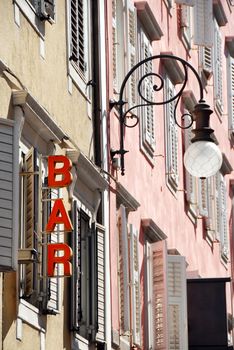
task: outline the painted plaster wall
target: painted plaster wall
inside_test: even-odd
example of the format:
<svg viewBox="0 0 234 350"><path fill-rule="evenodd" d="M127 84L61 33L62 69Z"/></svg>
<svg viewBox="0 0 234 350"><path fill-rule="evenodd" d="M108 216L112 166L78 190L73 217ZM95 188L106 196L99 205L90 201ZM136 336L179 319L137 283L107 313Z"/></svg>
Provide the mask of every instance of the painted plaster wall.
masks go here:
<svg viewBox="0 0 234 350"><path fill-rule="evenodd" d="M186 213L185 200L185 181L183 163L182 136L183 132L180 128L178 132L179 142L179 184L176 196L171 193L166 184L166 178L164 120L164 109L160 106L154 107L156 148L153 166L139 149L140 131L139 126L132 129L126 129L125 136L125 149L130 151L125 156L125 176L121 177L120 172L112 172L134 198L141 204L138 210L129 214L128 222L133 224L139 231L141 226L141 219L151 218L168 237L168 249L176 248L180 254L186 256L187 271L197 270L201 277L223 277L231 275L231 266L230 261L226 264L222 263L220 257L220 247L218 243L213 243L212 248L203 236L203 224L202 219L198 218L196 226ZM169 52L188 60L198 71L198 50L195 46L187 53L178 35L177 10L175 3L169 14L164 1L158 0L149 0L148 2L154 14L163 33L161 40L153 42L154 55ZM225 153L232 166L234 165L234 153L228 138L227 95L226 50L223 54L223 83L224 111L221 120L215 111L211 118L211 125L215 130L215 134L218 140L221 151ZM110 113L110 125L111 135L110 148L119 149L119 131L118 120L113 109ZM139 248L140 260L141 296L142 318L145 306L144 301L144 241L143 232L141 232ZM229 23L220 29L224 41L226 36L231 35L234 15L230 10L225 0L223 4ZM112 198L110 212L112 248L116 250L117 239L115 236L117 232L115 218L115 200ZM113 328L118 329L118 291L112 287L112 320ZM213 83L213 76L204 90L205 98L214 110ZM199 100L199 91L197 82L193 74L189 74L188 84L186 90L192 90ZM118 268L118 263L115 252L111 257L112 279L115 279ZM110 75L109 79L110 89L110 95L113 90L112 63L112 48L110 43ZM233 173L226 176L227 188L230 196L230 179L234 177ZM231 220L231 197L228 201L228 224ZM112 26L110 9L109 14L110 18L109 25L109 37L111 37ZM111 197L116 195L111 191ZM180 107L176 113L180 114Z"/></svg>

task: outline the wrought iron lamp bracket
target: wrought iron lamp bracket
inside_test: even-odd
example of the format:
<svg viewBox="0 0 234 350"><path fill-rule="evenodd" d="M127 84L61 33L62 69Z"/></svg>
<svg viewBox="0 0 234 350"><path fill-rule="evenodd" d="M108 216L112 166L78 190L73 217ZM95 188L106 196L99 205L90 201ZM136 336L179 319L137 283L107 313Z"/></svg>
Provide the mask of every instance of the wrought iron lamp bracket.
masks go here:
<svg viewBox="0 0 234 350"><path fill-rule="evenodd" d="M205 104L203 97L203 89L201 80L197 72L191 64L179 57L167 54L162 54L149 57L139 62L128 72L123 81L120 88L119 99L118 101L110 100L110 109L114 107L118 109L119 113L120 135L120 146L119 150L111 150L111 160L116 154L120 154L121 176L125 173L124 156L127 152L124 148L124 131L125 127L134 128L139 122L139 117L131 111L138 108L159 105L164 105L175 101L174 112L174 118L175 122L180 128L185 129L189 128L193 123L193 116L187 113L181 116L182 121L186 115L190 117L190 122L186 126L179 123L176 114L177 107L188 80L188 68L192 71L198 82L200 94L199 103ZM142 92L143 87L146 79L153 79L153 77L159 80L159 84L152 85L153 92L156 93L160 91L164 88L164 78L158 73L153 72L153 71L143 75L139 80L137 84L137 91L141 99L142 103L126 108L127 103L124 99L125 88L132 74L133 74L142 66L147 63L157 59L171 59L181 63L184 71L184 80L180 89L172 98L164 101L156 101L147 99ZM137 120L129 126L126 120L130 118Z"/></svg>

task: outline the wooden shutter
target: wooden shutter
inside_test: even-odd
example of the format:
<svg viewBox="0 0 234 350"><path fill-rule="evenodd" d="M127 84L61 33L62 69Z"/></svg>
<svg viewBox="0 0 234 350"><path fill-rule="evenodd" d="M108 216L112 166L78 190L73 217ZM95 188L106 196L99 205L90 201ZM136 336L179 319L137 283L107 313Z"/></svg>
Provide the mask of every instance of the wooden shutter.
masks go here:
<svg viewBox="0 0 234 350"><path fill-rule="evenodd" d="M187 170L185 170L186 190L186 197L187 201L191 204L196 204L196 199L197 201L196 194L196 178L191 175ZM184 130L184 137L185 151L191 145L192 131L192 127L189 128ZM189 116L185 116L185 125L189 125L187 124L190 122L190 118ZM185 113L188 113L188 111L185 111Z"/></svg>
<svg viewBox="0 0 234 350"><path fill-rule="evenodd" d="M81 299L80 301L81 296L80 275L81 264L80 245L81 238L80 237L80 214L77 205L77 201L74 199L72 207L72 213L73 231L71 235L71 245L73 253L72 260L73 269L73 273L71 279L71 309L70 307L71 317L70 319L71 323L71 330L79 330L79 323L81 316L80 317Z"/></svg>
<svg viewBox="0 0 234 350"><path fill-rule="evenodd" d="M223 175L220 174L220 196L219 194L220 202L220 211L221 231L221 235L220 239L221 245L221 252L224 258L228 258L229 248L228 228L227 221L227 202L226 198L227 194L225 181Z"/></svg>
<svg viewBox="0 0 234 350"><path fill-rule="evenodd" d="M151 245L151 255L152 277L152 299L153 333L153 349L158 350L168 350L168 336L167 338L168 330L167 303L167 256L166 241L159 241Z"/></svg>
<svg viewBox="0 0 234 350"><path fill-rule="evenodd" d="M222 72L222 37L220 31L220 29L216 21L216 19L214 22L215 26L214 30L215 42L214 48L215 66L214 74L215 74L214 78L215 90L215 97L216 101L221 109L222 111L223 107L223 93L222 88L223 90L222 79L223 81Z"/></svg>
<svg viewBox="0 0 234 350"><path fill-rule="evenodd" d="M214 205L215 192L214 185L214 177L210 177L206 179L207 201L208 199L207 206L208 215L205 219L205 225L207 230L215 232L215 224ZM211 237L214 238L216 237Z"/></svg>
<svg viewBox="0 0 234 350"><path fill-rule="evenodd" d="M178 174L178 134L177 125L175 124L174 113L174 106L175 104L174 101L166 105L166 114L167 126L166 131L167 135L166 139L167 147L167 168L168 178L172 183L174 187L178 186L179 179ZM175 92L173 84L167 76L166 81L166 100L170 99L174 96Z"/></svg>
<svg viewBox="0 0 234 350"><path fill-rule="evenodd" d="M19 204L19 165L18 155L19 143L19 129L16 122L6 119L0 118L0 271L7 271L16 270L17 266L17 256L19 228L19 214L18 210Z"/></svg>
<svg viewBox="0 0 234 350"><path fill-rule="evenodd" d="M199 213L201 216L208 217L208 196L207 183L207 179L205 178L203 179L198 179L198 201Z"/></svg>
<svg viewBox="0 0 234 350"><path fill-rule="evenodd" d="M181 256L168 255L168 265L167 269L168 283L168 321L169 333L168 337L169 339L168 349L175 350L188 349L188 340L187 317L187 303L186 280L186 271L185 258Z"/></svg>
<svg viewBox="0 0 234 350"><path fill-rule="evenodd" d="M33 250L33 249L38 250L38 238L37 234L38 208L38 176L35 175L37 168L36 164L37 160L37 150L32 147L25 157L25 170L27 174L26 176L25 207L25 248ZM38 269L37 264L33 263L27 263L25 266L25 298L33 298L32 294L36 293L38 288L37 283L37 275Z"/></svg>
<svg viewBox="0 0 234 350"><path fill-rule="evenodd" d="M194 6L195 2L195 0L175 0L175 3L182 5L190 6Z"/></svg>
<svg viewBox="0 0 234 350"><path fill-rule="evenodd" d="M96 340L103 342L105 341L105 228L97 223L96 225L96 257L97 255L96 267L97 275L96 273L97 285L97 305L95 306L97 310L97 329Z"/></svg>
<svg viewBox="0 0 234 350"><path fill-rule="evenodd" d="M73 62L80 76L86 81L87 63L87 39L86 34L87 29L86 27L87 17L86 19L87 14L86 1L82 0L71 0L70 4L71 28L71 56L70 58Z"/></svg>
<svg viewBox="0 0 234 350"><path fill-rule="evenodd" d="M221 210L220 193L220 173L218 172L215 176L215 199L216 223L216 239L219 240L220 240L221 236Z"/></svg>
<svg viewBox="0 0 234 350"><path fill-rule="evenodd" d="M197 0L195 1L194 12L194 44L211 47L212 45L213 47L213 11L212 7L213 5L212 0Z"/></svg>
<svg viewBox="0 0 234 350"><path fill-rule="evenodd" d="M112 0L112 56L113 74L113 85L115 89L117 86L117 22L117 9L116 0Z"/></svg>
<svg viewBox="0 0 234 350"><path fill-rule="evenodd" d="M140 287L139 264L139 259L138 246L139 242L138 235L138 231L130 224L130 260L131 268L130 266L131 271L132 299L132 313L133 343L140 346L141 340L141 316L140 293Z"/></svg>
<svg viewBox="0 0 234 350"><path fill-rule="evenodd" d="M119 263L120 267L120 311L121 315L120 316L121 328L123 332L130 332L130 317L129 313L130 313L129 290L129 271L128 248L128 240L127 225L126 210L124 206L120 205L118 225L119 227L120 259Z"/></svg>
<svg viewBox="0 0 234 350"><path fill-rule="evenodd" d="M152 156L155 148L154 113L153 106L142 106L143 132L143 144ZM141 52L142 60L152 56L152 47L145 33L141 30ZM153 101L153 80L152 76L149 76L144 79L143 92L143 96L149 101ZM153 61L149 61L143 65L143 69L142 76L150 73L153 71L152 62ZM146 103L143 99L142 103L144 104Z"/></svg>
<svg viewBox="0 0 234 350"><path fill-rule="evenodd" d="M233 132L234 130L234 58L229 55L228 62L228 80L229 84L228 88L229 106L229 130Z"/></svg>
<svg viewBox="0 0 234 350"><path fill-rule="evenodd" d="M59 275L61 275L62 274L58 271L60 270L59 264L56 264L55 269L55 277L49 279L48 288L49 297L48 300L48 309L53 309L55 312L59 310ZM51 198L50 207L50 211L51 213L54 203L54 202L58 197L59 199L59 189L52 188L54 189L50 189L50 200ZM53 244L54 243L58 243L59 241L59 236L60 232L59 231L59 225L49 236L49 242Z"/></svg>
<svg viewBox="0 0 234 350"><path fill-rule="evenodd" d="M126 31L128 35L127 50L127 62L128 72L136 63L136 14L136 10L132 1L133 0L127 0L127 6L126 4L127 10L126 18L127 20ZM136 101L136 72L134 72L129 79L128 88L128 97L129 107L135 105Z"/></svg>
<svg viewBox="0 0 234 350"><path fill-rule="evenodd" d="M200 47L199 50L200 62L201 68L204 72L207 78L209 78L210 74L211 74L213 69L212 54L212 49L211 47L203 46L204 47Z"/></svg>

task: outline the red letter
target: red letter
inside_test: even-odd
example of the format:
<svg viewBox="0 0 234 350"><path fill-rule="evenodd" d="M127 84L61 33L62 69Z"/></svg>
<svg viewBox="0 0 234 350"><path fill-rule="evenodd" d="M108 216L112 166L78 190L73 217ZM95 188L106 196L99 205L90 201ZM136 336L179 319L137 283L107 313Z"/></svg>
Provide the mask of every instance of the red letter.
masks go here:
<svg viewBox="0 0 234 350"><path fill-rule="evenodd" d="M59 244L48 244L47 249L47 259L48 257L47 266L47 271L48 277L54 277L54 272L56 263L57 264L63 264L64 266L64 276L71 276L72 272L72 266L69 260L71 259L72 255L72 250L67 244L61 243L57 243ZM61 256L55 256L55 255L57 251L63 251L65 255Z"/></svg>
<svg viewBox="0 0 234 350"><path fill-rule="evenodd" d="M71 161L66 156L60 155L56 155L54 156L49 156L48 159L48 187L65 187L69 185L72 181L72 176L70 172L72 165ZM63 163L63 166L59 168L55 168L57 163ZM56 180L56 175L62 175L62 180Z"/></svg>
<svg viewBox="0 0 234 350"><path fill-rule="evenodd" d="M57 224L64 224L64 230L67 231L71 231L73 228L69 217L64 206L63 201L62 199L56 199L53 206L52 211L50 215L49 220L47 224L46 229L47 232L53 232L56 225Z"/></svg>

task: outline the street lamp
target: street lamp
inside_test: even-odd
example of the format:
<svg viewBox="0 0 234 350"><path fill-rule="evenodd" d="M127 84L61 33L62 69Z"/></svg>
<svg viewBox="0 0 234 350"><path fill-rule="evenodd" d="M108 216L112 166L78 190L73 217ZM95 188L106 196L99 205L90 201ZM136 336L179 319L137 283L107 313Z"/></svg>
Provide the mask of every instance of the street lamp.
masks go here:
<svg viewBox="0 0 234 350"><path fill-rule="evenodd" d="M210 128L210 115L212 111L203 98L203 90L201 80L197 72L191 64L179 57L167 54L162 54L149 57L136 64L128 73L125 77L120 87L119 100L117 101L110 101L110 107L117 106L119 112L120 134L120 146L119 150L111 150L111 156L112 160L116 154L120 155L121 175L125 173L124 157L127 152L124 148L124 127L134 127L138 124L139 119L136 115L132 115L131 118L136 118L136 122L130 126L126 124L126 119L132 110L139 107L158 105L164 105L176 100L174 115L175 122L180 128L185 129L190 128L195 119L196 126L194 130L192 130L195 135L191 141L191 144L186 151L184 157L184 165L188 172L195 177L204 178L214 175L220 168L222 164L222 155L212 136L214 130ZM152 91L157 92L163 89L164 83L163 77L159 73L151 72L146 74L140 78L137 87L138 93L143 102L125 110L126 102L123 98L127 82L131 76L138 68L146 63L156 59L170 59L181 63L184 70L184 81L181 88L177 94L168 100L159 102L149 101L141 92L141 88L145 78L149 78L150 76L159 78L160 82L160 86L154 85ZM188 68L193 72L199 84L200 96L199 102L196 105L192 115L190 115L191 121L188 126L183 126L178 123L176 116L176 108L187 83L188 77Z"/></svg>

